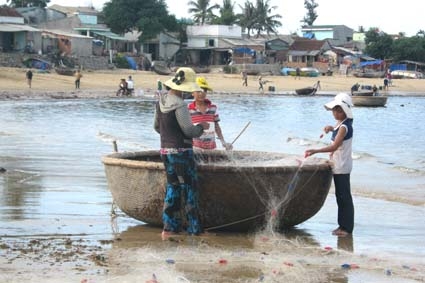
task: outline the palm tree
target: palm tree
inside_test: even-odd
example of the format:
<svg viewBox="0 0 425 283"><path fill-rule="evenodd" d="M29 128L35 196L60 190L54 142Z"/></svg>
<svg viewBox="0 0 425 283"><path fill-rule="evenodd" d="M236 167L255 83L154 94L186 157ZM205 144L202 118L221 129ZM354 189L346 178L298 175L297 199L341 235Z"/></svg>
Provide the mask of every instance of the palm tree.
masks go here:
<svg viewBox="0 0 425 283"><path fill-rule="evenodd" d="M237 17L234 13L234 4L232 0L223 0L223 3L221 7L220 8L220 16L217 20L217 23L220 24L227 25L231 25L237 22Z"/></svg>
<svg viewBox="0 0 425 283"><path fill-rule="evenodd" d="M188 9L188 13L194 14L193 19L196 24L202 25L206 23L211 23L214 18L216 17L213 12L214 9L217 9L221 7L217 4L210 6L210 0L199 0L195 1L193 0L188 2L188 5L192 7Z"/></svg>
<svg viewBox="0 0 425 283"><path fill-rule="evenodd" d="M239 25L245 30L246 30L248 38L250 37L251 30L253 29L255 21L256 14L255 13L255 9L252 3L248 0L245 1L244 6L239 5L239 6L242 11L242 13L238 15Z"/></svg>
<svg viewBox="0 0 425 283"><path fill-rule="evenodd" d="M270 6L269 1L271 0L257 0L255 10L256 17L255 18L255 23L253 27L257 32L257 38L264 30L268 34L273 33L277 34L276 28L282 26L281 22L277 19L283 18L280 14L270 15L274 9L277 9L277 6Z"/></svg>

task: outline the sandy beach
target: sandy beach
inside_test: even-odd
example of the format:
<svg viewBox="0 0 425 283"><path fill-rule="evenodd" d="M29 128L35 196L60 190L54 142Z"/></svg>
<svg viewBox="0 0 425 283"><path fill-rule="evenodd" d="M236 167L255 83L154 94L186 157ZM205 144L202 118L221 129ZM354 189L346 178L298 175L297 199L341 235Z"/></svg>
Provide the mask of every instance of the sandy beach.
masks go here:
<svg viewBox="0 0 425 283"><path fill-rule="evenodd" d="M0 99L37 98L84 98L111 97L115 96L121 78L126 78L131 75L135 83L135 95L152 94L156 91L157 79L164 81L172 76L162 76L149 71L122 70L124 69L97 71L83 71L82 74L80 90L75 90L73 77L60 75L52 71L48 73L35 70L31 90L27 85L25 77L26 69L14 68L0 68ZM318 95L332 95L338 92L348 92L355 83L366 85L377 85L378 87L383 85L383 79L371 79L335 74L331 76L323 76L315 78L305 77L298 80L290 76L262 76L268 82L265 86L265 93L274 94L293 94L295 89L311 86L319 80L321 87ZM198 75L206 77L210 85L214 86L214 94L226 94L230 93L245 94L258 94L258 76L248 76L248 87L242 87L242 79L240 74L225 74L219 69L213 69L212 72ZM423 95L425 91L425 80L409 79L394 80L388 91L380 91L385 95ZM272 92L267 91L269 86L273 86L276 90Z"/></svg>

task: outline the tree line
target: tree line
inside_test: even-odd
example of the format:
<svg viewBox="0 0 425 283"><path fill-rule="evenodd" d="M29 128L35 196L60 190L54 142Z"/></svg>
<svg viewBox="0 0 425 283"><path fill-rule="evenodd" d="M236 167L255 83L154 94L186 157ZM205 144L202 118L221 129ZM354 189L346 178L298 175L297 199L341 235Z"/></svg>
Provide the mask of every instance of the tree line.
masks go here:
<svg viewBox="0 0 425 283"><path fill-rule="evenodd" d="M179 19L169 12L165 0L111 0L105 3L99 16L100 20L109 26L113 32L120 34L131 31L141 31L140 42L153 38L163 31L178 32L181 43L187 41L186 27L190 25L217 24L228 25L238 24L249 37L254 36L258 37L262 34L278 34L277 29L283 25L280 21L282 15L273 12L278 8L270 4L270 0L246 0L243 5L238 5L241 10L240 14L235 12L235 2L231 0L223 0L222 5L211 4L210 0L189 0L188 5L188 13L192 17ZM370 28L365 34L365 42L366 46L364 53L372 57L382 59L389 59L394 61L409 60L421 62L425 62L425 32L420 29L415 36L407 37L401 32L396 39L392 36L375 28ZM315 10L320 5L314 0L304 0L304 6L307 11L305 16L300 22L308 26L312 26L318 15ZM11 7L46 7L50 0L6 0Z"/></svg>

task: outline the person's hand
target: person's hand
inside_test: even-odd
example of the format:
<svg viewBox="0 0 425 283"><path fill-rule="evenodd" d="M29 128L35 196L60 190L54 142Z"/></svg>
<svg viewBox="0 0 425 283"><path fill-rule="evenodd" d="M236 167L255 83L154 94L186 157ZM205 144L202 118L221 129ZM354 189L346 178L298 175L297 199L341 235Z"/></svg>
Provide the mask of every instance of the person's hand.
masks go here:
<svg viewBox="0 0 425 283"><path fill-rule="evenodd" d="M224 141L223 140L222 145L226 150L232 150L233 149L233 145L230 143L228 143Z"/></svg>
<svg viewBox="0 0 425 283"><path fill-rule="evenodd" d="M311 149L310 150L306 150L304 154L305 159L306 158L316 153L315 152L315 151Z"/></svg>
<svg viewBox="0 0 425 283"><path fill-rule="evenodd" d="M332 126L325 126L324 129L324 131L326 134L333 131L334 129L334 127Z"/></svg>

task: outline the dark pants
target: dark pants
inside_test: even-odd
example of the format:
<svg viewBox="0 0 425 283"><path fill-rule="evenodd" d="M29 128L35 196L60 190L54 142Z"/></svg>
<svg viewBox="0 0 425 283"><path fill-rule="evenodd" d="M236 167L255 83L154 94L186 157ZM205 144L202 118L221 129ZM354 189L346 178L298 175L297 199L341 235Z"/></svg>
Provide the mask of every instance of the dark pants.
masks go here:
<svg viewBox="0 0 425 283"><path fill-rule="evenodd" d="M333 175L335 187L336 199L338 207L338 223L340 228L349 233L352 233L354 226L354 207L351 193L350 180L350 174L335 174Z"/></svg>
<svg viewBox="0 0 425 283"><path fill-rule="evenodd" d="M75 88L78 89L80 88L80 80L78 79L79 80L75 80Z"/></svg>
<svg viewBox="0 0 425 283"><path fill-rule="evenodd" d="M199 220L198 211L198 201L197 176L192 149L181 153L161 155L161 158L164 163L167 178L166 191L164 202L163 215L164 231L179 232L182 230L181 208L181 203L183 200L184 209L186 216L187 226L187 232L190 234L198 234L202 232L202 228Z"/></svg>

